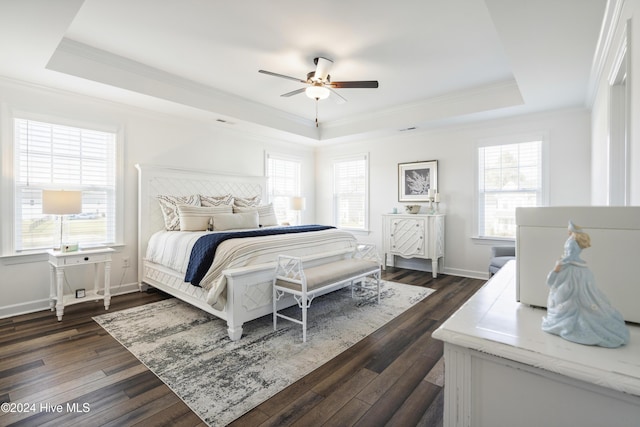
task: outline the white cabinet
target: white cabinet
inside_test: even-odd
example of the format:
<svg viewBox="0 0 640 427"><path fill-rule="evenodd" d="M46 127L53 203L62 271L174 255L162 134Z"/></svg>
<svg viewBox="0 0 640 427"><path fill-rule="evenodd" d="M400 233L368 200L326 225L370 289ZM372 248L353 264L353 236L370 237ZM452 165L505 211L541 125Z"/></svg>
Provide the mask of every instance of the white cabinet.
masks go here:
<svg viewBox="0 0 640 427"><path fill-rule="evenodd" d="M383 266L395 266L395 255L405 258L413 258L430 259L432 263L432 277L437 277L439 260L444 257L444 214L427 215L417 214L384 214L383 219L383 241L385 259Z"/></svg>
<svg viewBox="0 0 640 427"><path fill-rule="evenodd" d="M510 261L455 313L432 334L433 338L444 341L445 374L444 399L444 425L448 427L489 426L493 427L582 426L639 426L640 416L640 326L628 324L631 336L629 344L613 349L577 344L541 331L541 322L546 310L518 303L515 298L516 261Z"/></svg>

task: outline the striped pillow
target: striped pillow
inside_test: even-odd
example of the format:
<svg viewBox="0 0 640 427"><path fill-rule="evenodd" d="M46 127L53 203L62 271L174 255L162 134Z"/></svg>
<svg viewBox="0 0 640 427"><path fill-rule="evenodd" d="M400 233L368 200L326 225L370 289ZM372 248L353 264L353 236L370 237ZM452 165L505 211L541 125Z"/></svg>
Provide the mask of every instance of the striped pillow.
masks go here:
<svg viewBox="0 0 640 427"><path fill-rule="evenodd" d="M236 207L256 207L260 205L261 201L261 197L260 195L256 195L256 196L246 198L240 197L234 197L233 203L235 208Z"/></svg>
<svg viewBox="0 0 640 427"><path fill-rule="evenodd" d="M201 206L212 207L210 206L233 205L234 199L231 194L225 194L227 195L219 196L199 195Z"/></svg>
<svg viewBox="0 0 640 427"><path fill-rule="evenodd" d="M182 196L159 195L157 196L164 219L166 230L171 231L180 230L180 226L178 210L178 205L200 206L200 199L198 195Z"/></svg>
<svg viewBox="0 0 640 427"><path fill-rule="evenodd" d="M245 212L252 212L257 211L259 216L259 223L260 227L265 227L278 225L278 221L272 204L270 204L254 207L238 207L234 206L234 212L240 213Z"/></svg>
<svg viewBox="0 0 640 427"><path fill-rule="evenodd" d="M203 231L208 230L210 220L215 214L232 213L232 207L229 205L225 205L213 207L203 207L184 205L178 205L180 227L180 231Z"/></svg>

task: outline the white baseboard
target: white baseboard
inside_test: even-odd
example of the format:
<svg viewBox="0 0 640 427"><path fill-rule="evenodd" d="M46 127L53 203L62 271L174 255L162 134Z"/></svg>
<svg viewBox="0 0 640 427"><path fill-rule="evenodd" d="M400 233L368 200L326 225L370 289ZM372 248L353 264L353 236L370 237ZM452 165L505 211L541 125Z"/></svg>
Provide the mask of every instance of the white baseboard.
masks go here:
<svg viewBox="0 0 640 427"><path fill-rule="evenodd" d="M49 310L49 300L48 298L44 300L31 301L23 303L5 306L0 307L0 319L6 318L19 315L31 313L39 311Z"/></svg>
<svg viewBox="0 0 640 427"><path fill-rule="evenodd" d="M50 310L49 298L45 299L35 300L12 305L0 306L0 319L47 310ZM137 282L136 283L126 284L115 286L111 286L110 290L112 296L140 291Z"/></svg>
<svg viewBox="0 0 640 427"><path fill-rule="evenodd" d="M450 268L445 267L443 274L445 274L476 279L487 280L489 279L489 273L484 271L479 271L469 270Z"/></svg>
<svg viewBox="0 0 640 427"><path fill-rule="evenodd" d="M395 266L401 268L405 268L419 271L430 272L432 271L432 267L431 260L417 259L419 258L405 259L398 256L395 260ZM461 269L451 268L445 266L442 273L445 274L484 280L488 280L489 275L488 271L478 271Z"/></svg>

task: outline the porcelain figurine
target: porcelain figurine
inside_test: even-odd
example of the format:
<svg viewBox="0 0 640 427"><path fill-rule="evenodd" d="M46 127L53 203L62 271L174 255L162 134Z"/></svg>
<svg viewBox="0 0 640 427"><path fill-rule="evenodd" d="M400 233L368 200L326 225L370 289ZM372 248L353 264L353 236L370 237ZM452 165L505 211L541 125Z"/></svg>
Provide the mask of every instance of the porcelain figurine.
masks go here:
<svg viewBox="0 0 640 427"><path fill-rule="evenodd" d="M542 327L543 331L557 335L569 341L587 345L594 345L611 348L619 347L629 342L629 331L620 312L611 305L604 293L597 288L593 274L585 262L580 257L582 250L590 247L590 236L579 227L569 221L569 237L565 243L563 256L548 275L547 284L550 288L547 309L547 316L543 318Z"/></svg>

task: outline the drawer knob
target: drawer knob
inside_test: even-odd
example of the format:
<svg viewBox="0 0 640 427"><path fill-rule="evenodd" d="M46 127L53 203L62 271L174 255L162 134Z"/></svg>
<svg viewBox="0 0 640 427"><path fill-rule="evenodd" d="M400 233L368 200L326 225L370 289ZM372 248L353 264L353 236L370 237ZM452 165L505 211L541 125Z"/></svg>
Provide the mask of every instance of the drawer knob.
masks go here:
<svg viewBox="0 0 640 427"><path fill-rule="evenodd" d="M84 257L84 261L88 261L89 259L89 257Z"/></svg>

